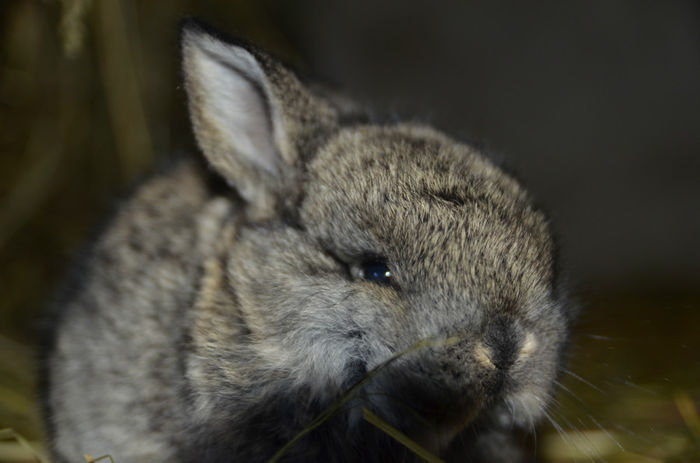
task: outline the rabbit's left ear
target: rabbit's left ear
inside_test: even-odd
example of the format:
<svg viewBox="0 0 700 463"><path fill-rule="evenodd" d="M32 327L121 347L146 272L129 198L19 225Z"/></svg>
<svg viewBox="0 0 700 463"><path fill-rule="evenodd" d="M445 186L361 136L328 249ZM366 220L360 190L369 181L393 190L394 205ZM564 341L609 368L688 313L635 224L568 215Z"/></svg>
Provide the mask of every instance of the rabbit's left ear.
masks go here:
<svg viewBox="0 0 700 463"><path fill-rule="evenodd" d="M295 194L299 181L301 165L314 152L325 136L336 124L337 114L327 103L314 97L289 70L273 59L255 48L230 43L214 37L195 24L186 24L182 31L182 47L183 69L191 119L197 141L209 163L233 186L247 203L249 214L255 219L269 218L275 213L279 204Z"/></svg>

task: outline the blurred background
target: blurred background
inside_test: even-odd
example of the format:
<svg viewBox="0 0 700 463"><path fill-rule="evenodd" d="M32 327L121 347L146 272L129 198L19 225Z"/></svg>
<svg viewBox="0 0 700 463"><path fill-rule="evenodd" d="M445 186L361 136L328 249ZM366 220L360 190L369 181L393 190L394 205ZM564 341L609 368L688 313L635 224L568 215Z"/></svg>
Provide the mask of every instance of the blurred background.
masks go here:
<svg viewBox="0 0 700 463"><path fill-rule="evenodd" d="M428 123L479 147L522 179L553 219L573 291L583 308L569 362L548 420L530 442L541 461L677 462L700 461L700 64L700 3L693 1L464 1L456 2L341 0L232 0L171 0L167 2L128 0L3 0L0 4L0 372L0 428L12 428L38 450L42 450L42 432L37 410L34 356L39 341L34 324L52 290L65 275L70 261L127 189L160 160L195 151L188 123L178 64L177 26L183 18L195 16L223 31L252 41L317 79L334 84L379 114ZM0 462L35 461L19 441L0 431Z"/></svg>

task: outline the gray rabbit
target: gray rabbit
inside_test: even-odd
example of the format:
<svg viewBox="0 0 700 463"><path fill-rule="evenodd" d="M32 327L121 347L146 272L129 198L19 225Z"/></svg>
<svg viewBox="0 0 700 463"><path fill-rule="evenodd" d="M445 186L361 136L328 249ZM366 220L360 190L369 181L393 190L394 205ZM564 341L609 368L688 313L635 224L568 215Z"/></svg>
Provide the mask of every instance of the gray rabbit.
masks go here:
<svg viewBox="0 0 700 463"><path fill-rule="evenodd" d="M144 182L118 212L85 259L75 290L61 304L45 366L45 409L52 452L55 462L80 462L83 454L110 454L117 463L267 461L275 455L282 461L413 461L417 454L365 419L369 411L430 452L450 461L525 461L511 434L516 427L529 431L545 413L562 362L574 312L555 276L555 250L547 220L516 181L474 150L426 126L410 124L378 125L358 122L347 106L308 88L281 64L253 47L222 39L195 23L186 24L181 36L184 79L195 137L209 165L186 159Z"/></svg>

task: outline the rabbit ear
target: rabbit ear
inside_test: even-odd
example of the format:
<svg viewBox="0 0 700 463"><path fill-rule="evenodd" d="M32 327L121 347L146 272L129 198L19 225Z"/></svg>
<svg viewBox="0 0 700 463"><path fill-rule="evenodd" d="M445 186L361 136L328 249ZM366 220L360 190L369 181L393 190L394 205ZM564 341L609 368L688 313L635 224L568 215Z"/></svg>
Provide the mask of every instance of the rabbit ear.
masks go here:
<svg viewBox="0 0 700 463"><path fill-rule="evenodd" d="M325 133L335 126L336 114L327 103L313 97L292 73L279 63L255 48L233 44L214 37L195 24L186 24L182 32L183 69L191 119L198 144L211 165L234 187L249 206L249 214L258 219L268 218L275 212L280 201L288 201L299 187L299 167L304 160L303 156L314 152Z"/></svg>

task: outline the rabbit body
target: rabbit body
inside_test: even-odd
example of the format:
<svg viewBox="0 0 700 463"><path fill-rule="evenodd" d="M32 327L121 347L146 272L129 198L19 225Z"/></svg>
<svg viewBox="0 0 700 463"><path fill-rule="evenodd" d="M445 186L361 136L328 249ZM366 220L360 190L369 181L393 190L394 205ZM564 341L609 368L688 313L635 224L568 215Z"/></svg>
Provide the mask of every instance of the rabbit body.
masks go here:
<svg viewBox="0 0 700 463"><path fill-rule="evenodd" d="M433 453L455 461L520 461L522 456L509 437L511 427L533 428L548 404L561 363L573 314L556 280L553 243L545 216L535 208L522 186L468 146L456 142L430 128L413 124L381 125L346 123L342 107L309 91L290 71L258 50L218 39L193 24L183 29L183 67L195 137L213 171L230 185L227 189L211 188L210 173L196 161L186 160L143 183L119 211L86 260L77 289L64 301L47 361L47 424L56 461L80 461L83 454L109 454L118 462L266 461L328 410L336 411L282 452L281 461L407 461L415 454L363 419L363 406Z"/></svg>

